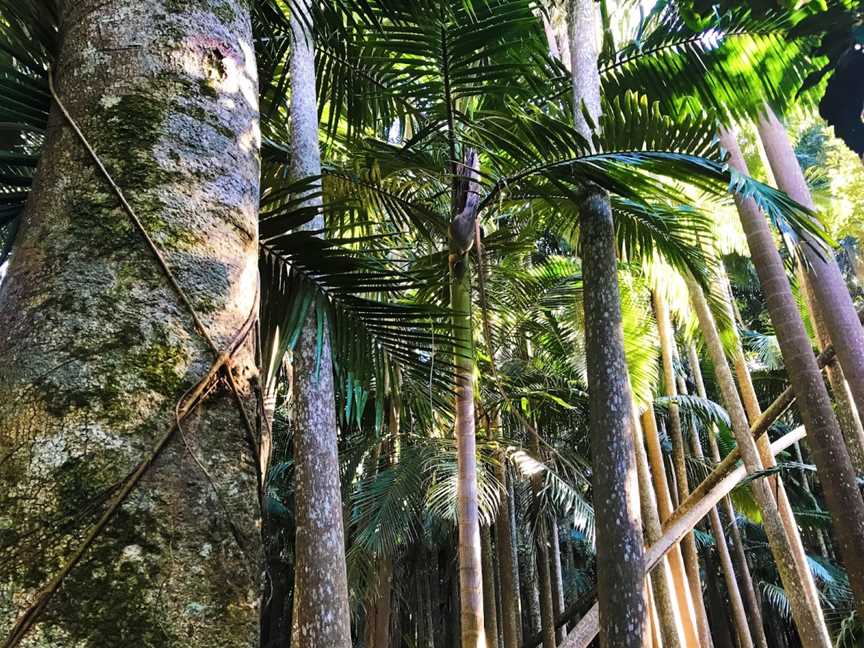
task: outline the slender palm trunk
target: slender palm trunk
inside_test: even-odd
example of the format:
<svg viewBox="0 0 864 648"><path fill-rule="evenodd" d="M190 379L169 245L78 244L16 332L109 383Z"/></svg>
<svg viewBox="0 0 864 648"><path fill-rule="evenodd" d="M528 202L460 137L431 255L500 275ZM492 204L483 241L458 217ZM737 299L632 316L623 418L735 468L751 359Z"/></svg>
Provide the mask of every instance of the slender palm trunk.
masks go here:
<svg viewBox="0 0 864 648"><path fill-rule="evenodd" d="M498 565L500 572L501 596L501 617L503 644L503 648L518 648L520 641L521 615L519 601L518 567L516 557L516 549L512 541L510 522L510 499L507 487L509 477L503 457L496 470L497 476L504 490L495 521L495 546Z"/></svg>
<svg viewBox="0 0 864 648"><path fill-rule="evenodd" d="M338 451L338 435L330 342L326 327L319 341L316 313L311 309L293 354L294 376L293 410L296 501L295 581L292 643L296 645L325 645L337 648L349 648L351 644L350 623ZM312 19L311 0L302 0L294 5L291 26L294 35L290 66L291 78L291 111L292 177L299 178L318 176L321 172L313 44L310 29ZM313 229L323 229L323 217L319 216L308 226Z"/></svg>
<svg viewBox="0 0 864 648"><path fill-rule="evenodd" d="M664 559L651 573L651 583L662 640L662 645L666 648L684 648L686 645L682 639L685 635L680 612L674 592L674 585L668 560ZM655 543L663 533L658 512L654 488L652 484L648 460L642 440L641 427L634 408L633 428L637 431L637 441L635 445L636 460L642 518L644 523L646 541L650 544Z"/></svg>
<svg viewBox="0 0 864 648"><path fill-rule="evenodd" d="M557 520L552 520L550 527L550 561L552 584L552 595L553 609L556 628L556 641L560 644L563 640L566 633L566 628L562 627L558 627L559 621L563 613L565 603L564 599L562 565L561 560L560 545Z"/></svg>
<svg viewBox="0 0 864 648"><path fill-rule="evenodd" d="M765 480L756 480L751 483L751 490L762 514L764 528L781 579L789 597L794 619L801 635L808 645L828 647L831 643L819 605L808 598L806 590L801 587L792 548L786 534L785 526L770 489ZM732 423L732 427L747 473L752 474L763 470L763 464L755 442L752 437L744 408L738 395L732 373L726 358L717 327L701 288L692 278L687 278L692 303L698 318L701 331L714 366L717 382Z"/></svg>
<svg viewBox="0 0 864 648"><path fill-rule="evenodd" d="M588 187L586 197L580 208L580 232L582 247L587 368L588 374L594 498L597 532L598 595L602 625L600 647L630 648L643 647L646 641L646 604L644 598L643 542L639 506L632 427L630 423L631 399L627 369L624 353L614 227L608 196L596 187ZM591 141L590 130L579 108L584 104L597 124L600 113L600 85L597 59L595 3L591 0L569 0L569 32L575 119L581 134Z"/></svg>
<svg viewBox="0 0 864 648"><path fill-rule="evenodd" d="M498 630L497 621L498 617L495 582L495 573L493 557L492 535L489 526L482 526L481 530L484 612L485 630L488 648L498 648Z"/></svg>
<svg viewBox="0 0 864 648"><path fill-rule="evenodd" d="M841 557L847 569L859 612L864 613L864 504L857 486L855 474L817 362L788 283L784 267L767 222L752 199L736 199L741 220L768 307L800 413L807 429L813 458L819 472L828 507L832 514ZM722 144L732 155L730 163L740 170L746 169L734 138L728 132L720 136Z"/></svg>
<svg viewBox="0 0 864 648"><path fill-rule="evenodd" d="M677 395L676 378L673 361L675 342L667 305L660 291L654 291L652 297L660 344L663 372L664 395L671 399L669 406L669 433L673 450L673 465L679 502L685 500L690 493L686 468L685 442L678 407L674 400ZM712 644L711 633L703 598L698 555L694 533L686 534L681 544L685 565L696 617L700 643L705 648L710 648Z"/></svg>
<svg viewBox="0 0 864 648"><path fill-rule="evenodd" d="M182 394L205 377L216 358L80 140L53 105L38 168L0 294L0 505L4 521L4 560L14 548L25 556L28 583L5 581L0 608L0 637L4 638L20 610L6 608L13 590L20 605L77 550L92 518L86 513L111 493L171 429ZM60 12L59 52L51 70L58 94L163 255L217 347L226 348L253 312L255 306L259 175L257 84L248 4L237 0L201 2L165 13L161 0L81 0L51 4ZM74 567L49 608L51 639L34 639L60 645L119 645L145 637L166 646L252 645L258 641L257 598L260 544L257 476L238 406L230 392L214 383L212 392L165 446L87 555L87 565ZM240 400L254 412L249 379L256 368L250 339L245 339L234 356ZM46 532L45 520L62 521L51 535Z"/></svg>
<svg viewBox="0 0 864 648"><path fill-rule="evenodd" d="M803 253L808 263L806 271L816 301L813 305L824 325L836 350L838 360L859 412L864 410L864 329L860 324L852 299L835 259L829 251L819 250L818 246L804 244ZM759 134L778 186L798 202L808 207L813 207L813 201L787 132L769 107L758 119Z"/></svg>
<svg viewBox="0 0 864 648"><path fill-rule="evenodd" d="M803 543L784 484L779 475L768 478L771 491L776 501L796 565L797 577L801 595L806 596L813 609L820 607L820 597L808 563ZM761 417L762 413L737 331L733 328L733 342L732 357L734 369L743 406L751 426ZM725 270L721 269L720 281L722 294L722 300L731 322L736 321L731 290ZM776 466L776 462L770 450L770 443L766 435L757 440L757 445L763 465L768 469Z"/></svg>
<svg viewBox="0 0 864 648"><path fill-rule="evenodd" d="M556 644L555 629L555 618L552 592L551 573L546 519L541 511L538 517L533 539L536 558L540 604L542 642L543 648L555 648ZM529 432L529 447L536 460L541 461L539 434L536 428ZM539 473L533 477L531 481L532 491L535 502L539 500L542 488L542 477Z"/></svg>
<svg viewBox="0 0 864 648"><path fill-rule="evenodd" d="M752 647L754 642L749 629L744 603L738 584L722 523L717 508L712 508L709 519L718 557L728 591L733 621L741 648ZM703 398L707 398L695 345L691 343L688 348L688 357L697 391L697 395ZM695 457L700 460L704 459L701 445L694 430L693 442L692 446Z"/></svg>
<svg viewBox="0 0 864 648"><path fill-rule="evenodd" d="M654 490L656 494L660 523L664 523L672 516L673 508L669 485L666 476L666 472L653 407L648 407L642 415L641 419L646 448L653 476ZM676 544L669 553L667 558L673 581L673 587L681 617L684 633L682 637L686 646L698 646L698 631L693 603L680 544Z"/></svg>

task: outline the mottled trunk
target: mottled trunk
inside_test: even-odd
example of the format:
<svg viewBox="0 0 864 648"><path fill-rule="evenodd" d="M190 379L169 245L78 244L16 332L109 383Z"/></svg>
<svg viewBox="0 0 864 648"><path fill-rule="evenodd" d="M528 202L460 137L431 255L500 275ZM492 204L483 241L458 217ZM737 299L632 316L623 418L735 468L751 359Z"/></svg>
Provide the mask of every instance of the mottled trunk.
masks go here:
<svg viewBox="0 0 864 648"><path fill-rule="evenodd" d="M338 452L338 437L330 337L325 323L319 339L315 308L311 308L293 353L294 382L292 407L294 434L296 539L295 544L295 582L292 633L295 647L326 646L334 648L349 648L351 644L349 607ZM295 179L320 176L321 168L318 141L318 122L313 45L311 41L311 0L302 0L292 6L291 28L294 35L291 53L291 174ZM319 216L308 225L312 229L324 228L323 216Z"/></svg>
<svg viewBox="0 0 864 648"><path fill-rule="evenodd" d="M111 189L55 105L52 109L39 167L0 294L0 522L12 561L27 568L9 576L0 599L0 637L4 637L34 591L62 566L104 506L104 496L144 459L175 422L175 406L188 389L203 379L216 359ZM257 213L259 183L257 82L248 7L238 1L200 2L188 7L158 0L61 2L61 46L52 69L59 95L158 246L217 347L226 347L252 313L256 299ZM218 383L205 401L182 425L86 555L87 564L74 568L49 608L50 631L38 641L41 646L145 644L167 646L257 645L260 543L256 465L235 399ZM254 413L248 380L256 365L248 340L233 357L241 397Z"/></svg>
<svg viewBox="0 0 864 648"><path fill-rule="evenodd" d="M825 326L836 351L838 360L859 412L864 410L864 329L859 322L857 314L845 281L831 252L806 243L812 239L805 234L805 243L801 248L808 263L806 270L817 303L813 304ZM758 119L759 134L772 170L779 187L799 203L812 208L813 202L803 173L795 155L789 136L769 107Z"/></svg>
<svg viewBox="0 0 864 648"><path fill-rule="evenodd" d="M781 579L789 597L792 613L799 631L809 646L830 647L830 639L817 601L815 606L800 583L792 548L786 534L784 524L768 483L763 478L751 482L750 488L762 514L764 529ZM687 278L690 296L699 321L700 329L713 364L717 382L725 408L729 413L733 431L747 474L757 473L764 469L760 455L750 431L745 411L737 392L732 372L726 359L721 339L712 314L701 288L692 278ZM808 349L811 359L813 353Z"/></svg>
<svg viewBox="0 0 864 648"><path fill-rule="evenodd" d="M507 484L509 478L503 456L496 470L498 479L504 490L495 521L495 541L496 556L500 574L501 604L501 618L503 642L503 648L517 648L520 642L519 637L520 617L518 571L515 558L516 550L513 544L510 525L510 500Z"/></svg>
<svg viewBox="0 0 864 648"><path fill-rule="evenodd" d="M740 648L751 647L755 644L750 633L743 599L737 583L735 571L720 517L717 509L713 508L708 516L715 543L718 558L723 574L728 593L733 622L735 626ZM707 398L697 352L695 346L691 343L688 348L688 358L693 376L697 389L697 395L702 398ZM694 456L700 461L704 460L701 445L697 437L698 433L694 430L692 447Z"/></svg>
<svg viewBox="0 0 864 648"><path fill-rule="evenodd" d="M508 495L507 502L508 506L509 524L513 561L514 575L514 585L513 596L516 598L519 611L518 635L519 633L518 643L521 644L523 640L523 622L522 624L523 612L522 602L524 599L524 587L521 580L523 571L518 549L519 548L517 520L516 512L517 507L516 493L513 480L508 477L507 484Z"/></svg>
<svg viewBox="0 0 864 648"><path fill-rule="evenodd" d="M648 407L641 417L643 433L645 438L645 444L651 468L659 515L661 524L666 522L672 515L673 507L663 459L653 407ZM698 646L698 632L690 589L680 545L676 544L667 556L675 594L683 628L683 639L686 646Z"/></svg>
<svg viewBox="0 0 864 648"><path fill-rule="evenodd" d="M556 644L555 631L555 619L552 589L550 560L548 542L547 521L542 512L538 517L533 533L533 545L535 550L540 607L542 642L543 648L555 648ZM543 460L540 452L539 435L536 429L529 431L529 447L532 454L539 461ZM538 474L532 477L531 484L534 501L536 505L541 495L542 487L542 475Z"/></svg>
<svg viewBox="0 0 864 648"><path fill-rule="evenodd" d="M644 595L643 541L631 421L631 395L624 351L614 225L608 196L597 187L588 186L579 211L581 251L584 290L585 342L589 400L593 479L592 486L596 516L598 595L601 624L600 648L640 648L646 645L646 606ZM600 89L594 0L570 0L568 20L575 119L579 132L591 142L591 132L580 108L584 106L597 124L600 116Z"/></svg>
<svg viewBox="0 0 864 648"><path fill-rule="evenodd" d="M553 610L556 627L556 641L560 644L563 640L566 633L566 628L559 627L559 621L564 610L565 601L564 603L563 579L560 549L560 545L557 521L553 520L550 525L550 563L552 595Z"/></svg>
<svg viewBox="0 0 864 648"><path fill-rule="evenodd" d="M654 601L664 648L684 648L686 644L683 639L685 635L679 608L674 592L674 583L669 567L668 560L664 559L650 574ZM645 532L646 541L650 544L656 543L662 534L662 530L647 456L642 440L641 427L634 407L633 429L637 432L636 437L635 450L637 473L639 484L640 503Z"/></svg>
<svg viewBox="0 0 864 648"><path fill-rule="evenodd" d="M522 524L517 528L522 537L521 552L519 563L520 573L520 588L523 600L523 636L529 638L542 631L541 615L541 606L539 592L537 585L538 581L538 575L532 539L526 534L526 525Z"/></svg>
<svg viewBox="0 0 864 648"><path fill-rule="evenodd" d="M481 529L482 553L483 591L484 601L484 617L486 637L489 648L497 648L498 629L497 624L497 604L495 582L495 573L493 557L493 550L490 527L484 525Z"/></svg>
<svg viewBox="0 0 864 648"><path fill-rule="evenodd" d="M661 292L654 291L652 297L660 345L663 370L663 392L666 397L672 399L669 404L668 429L673 451L673 466L679 502L685 501L690 492L686 468L685 445L682 426L677 403L674 400L677 395L676 377L674 369L675 341L668 310ZM710 648L712 644L710 628L703 598L698 555L694 534L690 533L686 535L681 544L683 556L695 612L700 643L703 648Z"/></svg>
<svg viewBox="0 0 864 648"><path fill-rule="evenodd" d="M738 211L783 356L786 369L806 428L813 457L819 473L828 507L832 515L841 557L847 569L859 612L864 613L864 504L857 486L855 474L823 379L785 274L784 267L767 222L752 199L737 199ZM744 163L733 136L725 132L720 137L724 147L732 153L731 164L743 169Z"/></svg>

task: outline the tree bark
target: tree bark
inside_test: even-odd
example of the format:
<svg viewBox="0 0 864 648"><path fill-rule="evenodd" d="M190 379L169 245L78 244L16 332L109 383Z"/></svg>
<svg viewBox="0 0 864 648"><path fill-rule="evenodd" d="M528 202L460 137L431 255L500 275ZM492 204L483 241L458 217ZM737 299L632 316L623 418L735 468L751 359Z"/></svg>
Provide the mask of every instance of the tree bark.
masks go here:
<svg viewBox="0 0 864 648"><path fill-rule="evenodd" d="M551 573L546 520L544 513L540 511L533 533L533 546L535 550L537 573L537 581L539 592L542 641L543 648L555 648L556 642L554 605L552 595ZM539 434L536 427L529 432L529 448L537 461L543 461L540 451ZM542 487L542 476L538 474L532 477L531 482L532 492L535 504L539 503Z"/></svg>
<svg viewBox="0 0 864 648"><path fill-rule="evenodd" d="M767 223L753 200L737 198L736 202L751 253L783 355L784 361L802 418L807 428L813 457L821 478L828 507L832 514L841 557L847 569L859 612L864 615L864 504L857 486L856 477L823 380L785 274L783 264ZM720 137L724 147L732 153L731 164L743 171L744 165L733 136L725 133Z"/></svg>
<svg viewBox="0 0 864 648"><path fill-rule="evenodd" d="M293 402L296 519L294 608L292 628L293 644L297 646L331 646L335 648L351 648L349 607L338 452L338 434L330 341L326 324L318 341L317 315L313 306L308 315L293 354L294 383ZM291 28L294 35L290 62L291 84L291 175L296 179L318 176L321 172L313 42L309 27L312 23L311 0L302 0L292 6ZM320 214L307 226L311 229L323 229L324 223Z"/></svg>
<svg viewBox="0 0 864 648"><path fill-rule="evenodd" d="M659 337L663 370L663 381L664 395L670 399L669 410L669 434L673 449L673 465L679 501L684 501L689 494L684 437L678 407L674 400L677 395L676 378L673 360L675 344L673 332L668 310L662 295L659 291L653 291L652 298ZM703 598L698 555L694 536L691 532L682 541L681 546L696 617L700 643L705 648L710 648L712 644L711 633Z"/></svg>
<svg viewBox="0 0 864 648"><path fill-rule="evenodd" d="M376 560L375 579L367 602L366 619L366 648L390 648L391 613L392 605L391 599L393 579L393 560L388 557L381 557Z"/></svg>
<svg viewBox="0 0 864 648"><path fill-rule="evenodd" d="M51 111L41 158L0 294L0 515L5 547L17 548L13 560L26 567L26 582L11 582L13 595L0 598L0 634L3 638L35 588L58 570L102 509L105 499L175 423L175 406L187 390L205 377L216 359L111 189L55 105ZM255 304L259 175L257 82L248 7L243 1L204 2L167 13L159 0L60 2L61 46L52 69L59 96L156 243L216 345L225 347L252 313ZM40 640L44 646L144 644L170 646L252 645L257 642L260 543L257 474L237 403L230 392L217 385L205 401L184 423L87 553L87 567L73 569L50 606L51 634ZM244 341L235 356L235 377L244 404L254 411L249 380L255 366L251 342Z"/></svg>
<svg viewBox="0 0 864 648"><path fill-rule="evenodd" d="M552 596L553 608L556 630L556 642L560 644L564 639L566 632L566 628L561 628L558 623L563 613L565 604L564 599L562 566L560 552L560 545L557 520L553 520L550 526L550 560L552 587Z"/></svg>
<svg viewBox="0 0 864 648"><path fill-rule="evenodd" d="M806 270L817 303L813 305L818 311L837 353L837 357L859 412L864 410L864 328L860 325L852 299L842 275L831 252L821 248L806 234L802 251L808 263ZM788 134L771 109L767 108L756 123L773 173L780 188L801 204L813 208L813 202L802 171L795 155Z"/></svg>
<svg viewBox="0 0 864 648"><path fill-rule="evenodd" d="M646 605L644 597L643 541L638 497L632 427L630 423L631 401L627 368L624 352L614 226L608 196L597 187L586 187L586 196L580 207L580 231L583 280L593 477L592 485L596 515L598 594L602 630L600 640L601 648L636 648L646 646ZM600 112L600 85L597 59L595 3L591 0L570 0L568 19L575 118L578 131L591 142L591 133L580 108L583 104L598 124Z"/></svg>
<svg viewBox="0 0 864 648"><path fill-rule="evenodd" d="M809 646L821 646L828 648L831 644L818 601L814 603L800 584L792 547L787 537L784 524L768 484L763 478L752 481L750 488L763 516L763 526L781 579L789 597L792 613L799 631ZM713 364L719 389L732 424L732 429L748 474L758 473L763 470L762 460L750 431L750 427L733 378L714 319L702 290L692 277L688 277L687 281L691 299L699 321L700 329Z"/></svg>

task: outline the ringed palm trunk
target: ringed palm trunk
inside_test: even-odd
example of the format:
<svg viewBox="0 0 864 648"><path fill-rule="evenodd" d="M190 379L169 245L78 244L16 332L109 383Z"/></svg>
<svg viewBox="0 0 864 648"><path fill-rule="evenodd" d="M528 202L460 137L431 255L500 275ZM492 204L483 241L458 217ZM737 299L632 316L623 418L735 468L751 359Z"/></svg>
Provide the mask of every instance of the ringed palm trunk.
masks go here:
<svg viewBox="0 0 864 648"><path fill-rule="evenodd" d="M586 187L587 194L580 208L580 234L582 249L587 368L588 374L594 498L596 516L598 591L601 626L600 644L602 648L642 648L647 642L644 588L643 543L631 420L631 398L623 342L614 225L608 196L597 187ZM568 19L575 120L581 134L591 141L591 132L579 108L584 105L598 124L600 112L600 85L597 59L595 3L591 0L570 0Z"/></svg>
<svg viewBox="0 0 864 648"><path fill-rule="evenodd" d="M806 270L816 302L812 306L818 311L817 318L822 320L836 351L840 366L851 391L858 411L864 410L864 329L861 325L844 279L832 254L809 245L803 245L803 253L809 265ZM772 170L779 187L799 203L812 208L813 202L803 174L786 131L769 107L758 119L758 130Z"/></svg>
<svg viewBox="0 0 864 648"><path fill-rule="evenodd" d="M316 312L313 306L308 315L293 354L294 379L292 408L293 412L296 503L295 576L294 605L292 628L293 644L300 646L331 646L335 648L349 648L351 644L349 607L338 452L338 439L332 361L329 336L326 325L319 341ZM294 34L290 65L291 79L291 111L292 177L299 178L317 176L321 173L313 43L309 27L312 23L311 0L302 0L292 5L291 29ZM319 216L308 226L313 229L323 229L323 217Z"/></svg>
<svg viewBox="0 0 864 648"><path fill-rule="evenodd" d="M55 105L51 110L41 158L0 294L0 513L6 533L5 545L25 552L29 583L12 583L17 596L0 600L0 636L4 637L32 591L56 572L94 519L79 514L99 494L117 486L171 428L181 395L205 377L215 358L105 180ZM62 42L52 69L58 94L162 252L217 347L226 347L250 316L255 305L259 176L257 84L248 5L238 0L202 2L167 13L159 0L80 1L59 3ZM260 544L257 478L238 407L231 393L218 385L162 451L87 556L88 565L74 568L49 608L54 639L41 645L121 645L147 637L165 646L251 645L258 640L257 598ZM248 339L234 355L241 399L254 412L249 379L256 365ZM78 522L57 538L42 539L45 519Z"/></svg>
<svg viewBox="0 0 864 648"><path fill-rule="evenodd" d="M831 643L818 602L814 604L800 584L793 551L786 534L784 523L771 492L770 486L762 479L752 481L750 487L762 515L764 528L781 580L789 598L794 620L805 645L828 648ZM734 379L725 355L717 327L701 288L691 277L687 278L691 299L699 321L701 331L714 366L718 385L732 424L732 428L746 469L749 474L758 473L764 469L760 455L751 434L746 414L736 389Z"/></svg>
<svg viewBox="0 0 864 648"><path fill-rule="evenodd" d="M710 648L713 644L707 615L703 599L699 565L699 558L694 533L688 533L682 541L681 546L696 617L700 643L705 648ZM654 291L652 295L660 343L663 372L664 394L672 400L677 396L676 379L673 360L675 343L667 305L659 291ZM689 494L689 488L686 467L685 445L678 407L674 400L669 405L669 432L673 450L673 465L679 502L684 501Z"/></svg>
<svg viewBox="0 0 864 648"><path fill-rule="evenodd" d="M826 388L786 277L784 267L767 222L752 199L736 201L750 250L762 287L800 413L807 429L812 455L821 479L826 500L832 515L841 557L847 569L859 612L864 615L864 504L857 486L855 474ZM741 170L745 168L733 136L726 133L721 136L722 145L732 153L731 164Z"/></svg>

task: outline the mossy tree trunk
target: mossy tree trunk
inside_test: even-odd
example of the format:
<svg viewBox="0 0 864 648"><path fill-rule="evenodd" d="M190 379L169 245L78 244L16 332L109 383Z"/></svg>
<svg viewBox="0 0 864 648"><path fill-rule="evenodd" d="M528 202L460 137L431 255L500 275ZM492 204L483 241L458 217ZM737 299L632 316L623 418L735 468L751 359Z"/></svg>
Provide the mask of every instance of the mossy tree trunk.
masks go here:
<svg viewBox="0 0 864 648"><path fill-rule="evenodd" d="M608 196L597 187L585 187L586 194L579 211L586 339L585 343L589 398L593 478L592 483L596 516L598 589L601 648L642 648L647 642L646 604L644 594L643 538L631 423L631 397L624 349L618 280L614 225ZM598 124L600 113L600 86L596 38L597 26L594 0L570 0L568 21L575 120L581 134L591 142L591 132L580 110L583 104Z"/></svg>
<svg viewBox="0 0 864 648"><path fill-rule="evenodd" d="M105 495L145 458L174 421L174 409L183 394L206 375L215 358L118 201L56 106L52 108L41 159L14 252L0 290L0 481L0 523L25 570L16 570L10 598L0 598L0 637L32 594L63 562L104 507ZM178 3L165 0L83 0L61 3L61 44L53 71L59 95L156 242L217 346L226 346L250 315L256 300L257 216L259 185L259 138L256 73L248 4L239 0ZM48 607L39 645L257 646L260 542L256 462L234 396L219 383L164 450L85 557L87 564L74 569ZM255 367L250 342L237 352L235 375L250 414L255 411L248 380ZM45 535L50 518L70 526Z"/></svg>
<svg viewBox="0 0 864 648"><path fill-rule="evenodd" d="M295 542L295 582L292 628L293 644L297 646L326 646L334 648L351 648L350 619L338 451L338 432L335 407L335 392L330 341L326 323L319 335L316 310L313 305L307 317L293 353L293 375L292 424L294 428L295 496L296 537ZM321 172L313 44L310 29L312 22L312 0L302 0L292 4L291 26L293 37L290 65L291 85L291 174L296 179L319 176ZM320 215L307 225L310 229L321 230L325 224Z"/></svg>

